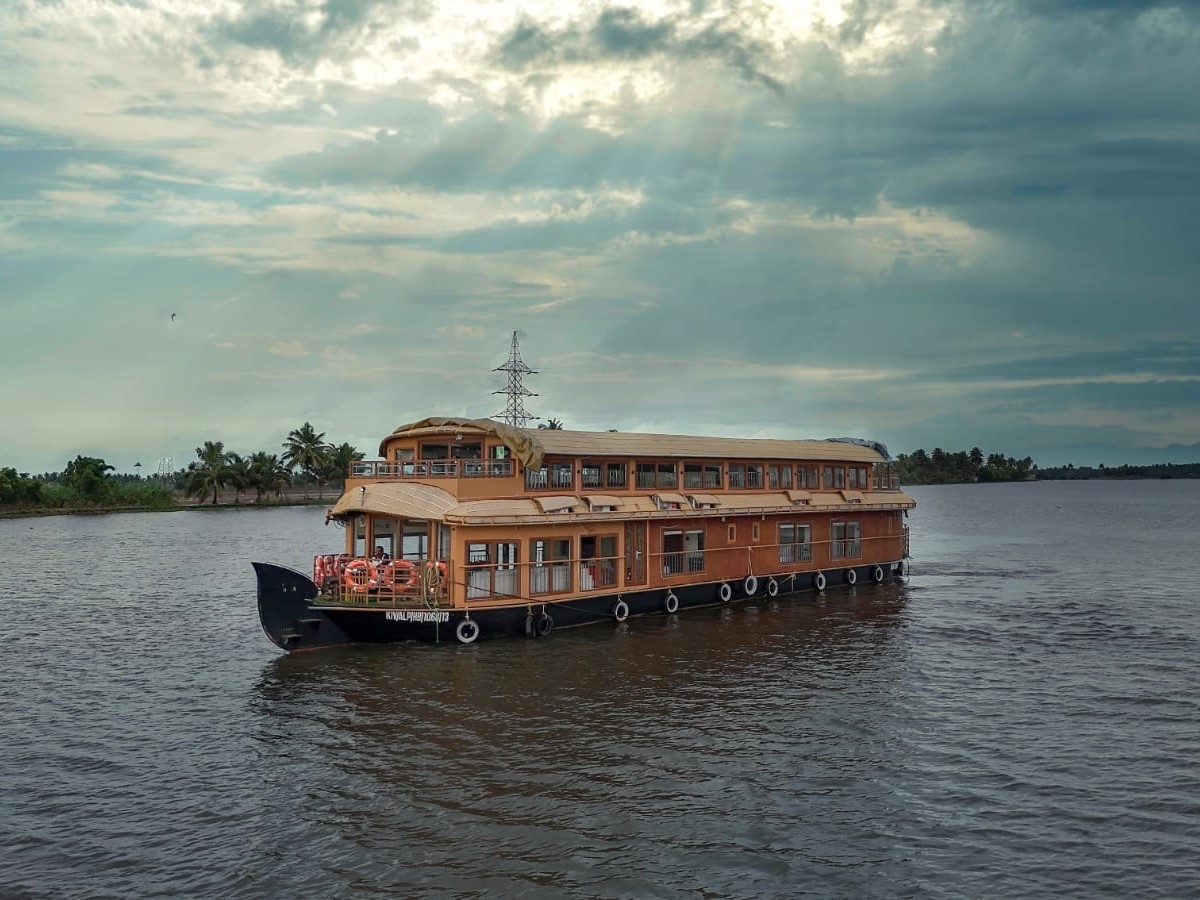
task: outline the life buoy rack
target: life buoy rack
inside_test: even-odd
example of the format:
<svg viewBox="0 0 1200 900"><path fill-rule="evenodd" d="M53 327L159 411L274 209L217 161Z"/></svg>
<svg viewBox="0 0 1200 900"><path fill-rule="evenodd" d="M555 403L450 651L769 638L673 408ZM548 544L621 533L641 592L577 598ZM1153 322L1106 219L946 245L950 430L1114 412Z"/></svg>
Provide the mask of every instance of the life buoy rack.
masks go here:
<svg viewBox="0 0 1200 900"><path fill-rule="evenodd" d="M883 568L877 564L873 570L872 575L874 582L878 584L883 582L885 575Z"/></svg>
<svg viewBox="0 0 1200 900"><path fill-rule="evenodd" d="M415 565L408 560L399 559L388 562L383 568L382 575L382 582L397 591L402 591L417 585L418 577Z"/></svg>
<svg viewBox="0 0 1200 900"><path fill-rule="evenodd" d="M457 626L455 631L456 637L462 644L469 644L474 642L479 636L481 631L479 626L475 621L465 617Z"/></svg>
<svg viewBox="0 0 1200 900"><path fill-rule="evenodd" d="M826 578L823 572L817 571L813 577L813 587L818 591L824 591L827 583Z"/></svg>
<svg viewBox="0 0 1200 900"><path fill-rule="evenodd" d="M857 583L857 573L855 569L851 568L846 570L845 575L845 580L848 585L852 586Z"/></svg>
<svg viewBox="0 0 1200 900"><path fill-rule="evenodd" d="M357 558L352 560L346 565L344 573L344 582L347 588L354 592L362 593L377 587L379 576L378 570L374 563L367 559Z"/></svg>
<svg viewBox="0 0 1200 900"><path fill-rule="evenodd" d="M673 614L677 612L679 608L679 601L677 596L673 592L668 591L663 600L663 609L668 614Z"/></svg>
<svg viewBox="0 0 1200 900"><path fill-rule="evenodd" d="M747 596L752 596L757 592L758 586L758 579L753 573L746 576L743 582L743 589Z"/></svg>
<svg viewBox="0 0 1200 900"><path fill-rule="evenodd" d="M548 613L543 611L536 623L535 629L537 635L543 637L550 634L554 627L554 623L552 618Z"/></svg>
<svg viewBox="0 0 1200 900"><path fill-rule="evenodd" d="M626 621L630 612L628 604L622 599L618 599L614 604L612 608L612 615L616 622L621 623Z"/></svg>
<svg viewBox="0 0 1200 900"><path fill-rule="evenodd" d="M732 598L733 592L731 587L727 582L723 582L718 586L717 595L721 602L728 603Z"/></svg>
<svg viewBox="0 0 1200 900"><path fill-rule="evenodd" d="M769 597L773 598L777 596L779 591L779 586L777 581L773 576L767 581L766 591Z"/></svg>

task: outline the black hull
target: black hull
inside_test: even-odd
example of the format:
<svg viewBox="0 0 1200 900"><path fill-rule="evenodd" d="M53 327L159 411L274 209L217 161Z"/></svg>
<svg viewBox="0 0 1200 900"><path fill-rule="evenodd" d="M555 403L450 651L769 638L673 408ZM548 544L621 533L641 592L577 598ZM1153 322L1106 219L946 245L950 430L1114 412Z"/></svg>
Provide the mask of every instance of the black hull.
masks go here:
<svg viewBox="0 0 1200 900"><path fill-rule="evenodd" d="M619 621L631 617L670 614L668 593L676 599L677 611L808 592L854 583L866 586L876 581L881 571L885 579L900 577L908 573L905 560L876 566L872 565L823 572L824 586L820 588L816 572L777 577L773 594L769 575L757 579L757 591L748 595L745 582L730 582L730 598L723 601L720 584L694 585L581 597L500 609L440 610L321 606L312 602L318 598L318 587L306 576L288 568L266 563L253 563L258 580L258 606L261 624L269 639L283 650L294 652L360 643L431 642L469 643L483 639L519 636L546 636L556 629Z"/></svg>

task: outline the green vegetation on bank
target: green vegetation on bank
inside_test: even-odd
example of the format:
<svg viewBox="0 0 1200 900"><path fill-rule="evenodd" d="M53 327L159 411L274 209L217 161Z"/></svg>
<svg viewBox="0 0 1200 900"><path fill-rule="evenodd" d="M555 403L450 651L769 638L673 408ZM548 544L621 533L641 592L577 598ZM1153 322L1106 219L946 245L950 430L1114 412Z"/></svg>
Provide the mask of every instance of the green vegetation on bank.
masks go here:
<svg viewBox="0 0 1200 900"><path fill-rule="evenodd" d="M180 507L178 497L193 498L219 506L222 494L232 490L234 504L243 502L243 494L257 503L279 501L285 491L298 481L303 487L306 501L313 486L319 492L333 483L340 487L352 463L365 455L349 444L333 445L308 422L290 432L282 445L282 455L258 451L245 456L225 449L222 441L207 441L196 449L197 459L180 471L150 476L113 474L114 467L99 458L79 456L69 462L62 472L32 476L10 467L0 467L0 513L79 512L116 509L164 510Z"/></svg>
<svg viewBox="0 0 1200 900"><path fill-rule="evenodd" d="M985 456L977 446L969 451L949 452L937 447L931 454L920 448L911 454L900 454L895 461L895 470L902 484L938 484L984 482L1006 482L1030 480L1038 476L1037 465L1028 457L1019 460L996 452Z"/></svg>

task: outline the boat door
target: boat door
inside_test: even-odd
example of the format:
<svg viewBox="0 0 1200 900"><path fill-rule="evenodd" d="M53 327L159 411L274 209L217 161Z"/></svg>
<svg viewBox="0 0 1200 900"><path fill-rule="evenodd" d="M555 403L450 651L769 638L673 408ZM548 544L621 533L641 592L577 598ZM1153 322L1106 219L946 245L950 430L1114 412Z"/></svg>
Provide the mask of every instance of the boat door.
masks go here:
<svg viewBox="0 0 1200 900"><path fill-rule="evenodd" d="M625 528L625 540L624 544L626 565L625 578L625 585L644 585L646 581L646 558L647 522L627 522Z"/></svg>

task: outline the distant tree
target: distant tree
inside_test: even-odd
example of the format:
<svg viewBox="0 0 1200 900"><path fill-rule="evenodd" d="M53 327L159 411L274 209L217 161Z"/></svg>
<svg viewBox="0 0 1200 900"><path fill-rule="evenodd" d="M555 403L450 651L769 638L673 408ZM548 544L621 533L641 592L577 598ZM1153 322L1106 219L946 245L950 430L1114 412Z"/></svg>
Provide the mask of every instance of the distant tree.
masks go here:
<svg viewBox="0 0 1200 900"><path fill-rule="evenodd" d="M217 505L219 492L229 481L228 456L225 451L223 442L205 441L203 446L196 449L198 460L189 464L186 475L186 495L190 497L202 497L212 492L212 505Z"/></svg>
<svg viewBox="0 0 1200 900"><path fill-rule="evenodd" d="M329 446L327 465L322 474L322 483L333 482L343 482L350 472L353 463L364 458L364 453L345 442L338 446Z"/></svg>
<svg viewBox="0 0 1200 900"><path fill-rule="evenodd" d="M555 418L551 418L547 422L538 424L538 429L547 430L563 430L563 423Z"/></svg>
<svg viewBox="0 0 1200 900"><path fill-rule="evenodd" d="M290 484L290 478L289 471L279 459L277 455L259 451L252 454L249 459L250 479L249 486L256 491L256 501L260 501L269 493L274 493L277 498L281 495L283 488Z"/></svg>
<svg viewBox="0 0 1200 900"><path fill-rule="evenodd" d="M43 480L31 478L28 474L19 474L15 468L6 467L0 469L0 504L13 505L35 505L41 502L42 496Z"/></svg>
<svg viewBox="0 0 1200 900"><path fill-rule="evenodd" d="M234 452L228 452L226 456L226 483L235 489L235 503L240 503L240 493L252 487L251 469L249 460Z"/></svg>
<svg viewBox="0 0 1200 900"><path fill-rule="evenodd" d="M86 502L95 503L103 499L107 491L107 473L114 470L113 466L106 464L103 459L80 456L68 463L61 480L67 486L74 491L78 498Z"/></svg>
<svg viewBox="0 0 1200 900"><path fill-rule="evenodd" d="M305 422L301 428L291 431L283 444L284 452L282 462L289 469L299 469L305 478L305 498L308 499L308 490L311 480L319 479L321 473L328 465L329 446L324 441L325 433L316 433L311 423Z"/></svg>

